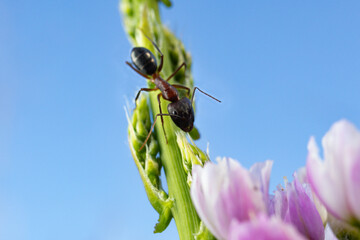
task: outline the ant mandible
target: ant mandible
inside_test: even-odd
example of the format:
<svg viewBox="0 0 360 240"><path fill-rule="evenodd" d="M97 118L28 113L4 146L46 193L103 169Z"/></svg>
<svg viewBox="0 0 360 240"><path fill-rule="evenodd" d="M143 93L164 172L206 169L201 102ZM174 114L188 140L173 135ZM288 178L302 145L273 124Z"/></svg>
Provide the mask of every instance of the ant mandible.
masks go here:
<svg viewBox="0 0 360 240"><path fill-rule="evenodd" d="M141 88L137 94L135 100L135 104L142 91L146 91L148 92L158 90L162 91L157 96L160 113L156 115L154 122L147 137L139 151L143 148L148 140L155 125L157 118L160 116L166 141L168 143L164 127L163 116L170 116L174 123L181 129L186 132L190 132L193 128L194 118L194 113L192 105L194 97L195 91L197 89L204 94L221 103L221 101L204 92L197 87L194 88L191 101L186 97L180 99L176 88L181 89L185 89L189 98L190 88L180 85L170 84L169 81L183 66L186 71L186 63L184 62L165 80L161 78L160 73L163 66L163 54L155 43L149 37L144 34L147 39L151 42L160 54L160 63L158 67L155 57L151 51L143 47L134 47L131 52L131 58L132 64L126 60L126 64L130 66L133 70L143 77L149 80L157 86L154 88ZM161 97L171 102L168 106L168 114L162 113L160 98Z"/></svg>

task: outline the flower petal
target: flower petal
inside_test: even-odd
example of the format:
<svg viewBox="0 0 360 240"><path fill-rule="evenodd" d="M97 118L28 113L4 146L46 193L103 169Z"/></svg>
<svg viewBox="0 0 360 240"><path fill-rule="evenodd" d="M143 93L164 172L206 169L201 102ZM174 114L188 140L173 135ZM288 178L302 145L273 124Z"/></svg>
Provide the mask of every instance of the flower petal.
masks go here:
<svg viewBox="0 0 360 240"><path fill-rule="evenodd" d="M296 173L294 173L294 181L290 184L285 178L285 189L279 185L273 195L269 204L270 208L269 211L270 215L274 215L278 217L284 221L293 224L297 229L297 230L309 239L314 239L316 240L324 238L324 229L323 225L322 220L318 211L312 198L312 193L309 187L307 189L306 184L301 184L298 179Z"/></svg>
<svg viewBox="0 0 360 240"><path fill-rule="evenodd" d="M320 216L322 220L323 225L325 226L327 222L327 215L328 217L327 211L325 207L316 196L311 189L307 176L306 171L306 167L302 167L296 171L296 176L299 183L301 183L308 196L311 197L312 201L313 201Z"/></svg>
<svg viewBox="0 0 360 240"><path fill-rule="evenodd" d="M358 204L360 197L360 178L359 174L360 168L360 132L350 123L345 120L343 120L334 124L329 131L324 137L322 142L324 150L324 162L322 162L319 156L319 152L314 139L310 139L308 146L307 175L312 188L315 193L331 214L340 219L349 222L360 221L360 204Z"/></svg>
<svg viewBox="0 0 360 240"><path fill-rule="evenodd" d="M274 217L270 219L264 217L260 217L251 221L243 222L239 222L236 220L233 221L230 228L229 240L250 240L254 239L261 240L306 240L293 226L282 221Z"/></svg>
<svg viewBox="0 0 360 240"><path fill-rule="evenodd" d="M299 232L308 238L316 240L319 239L324 239L324 229L323 225L322 220L319 213L316 208L315 204L310 197L312 193L307 193L305 188L299 183L295 174L294 182L291 184L289 183L287 188L289 207L290 222L295 225Z"/></svg>
<svg viewBox="0 0 360 240"><path fill-rule="evenodd" d="M308 153L307 164L306 166L308 179L312 189L319 199L325 206L330 213L339 218L342 216L346 218L351 214L345 208L344 198L339 196L344 194L341 188L341 184L332 177L330 176L335 174L334 173L330 174L327 172L327 168L320 158L318 148L313 137L312 137L308 144ZM344 209L344 212L337 211L337 209ZM338 191L336 190L340 191L334 195L334 191Z"/></svg>
<svg viewBox="0 0 360 240"><path fill-rule="evenodd" d="M325 228L325 240L338 240L338 239L335 235L332 230L329 226L328 224Z"/></svg>
<svg viewBox="0 0 360 240"><path fill-rule="evenodd" d="M232 159L224 159L218 161L217 165L210 162L206 163L202 169L200 166L193 166L193 181L191 187L191 195L195 207L200 217L209 230L219 239L227 239L230 224L233 219L240 221L246 221L260 212L266 212L265 204L263 200L263 195L257 182L254 183L249 171L245 169L236 161Z"/></svg>
<svg viewBox="0 0 360 240"><path fill-rule="evenodd" d="M279 186L278 184L277 189L274 193L274 195L270 195L270 197L268 205L268 212L270 216L274 215L279 217L284 220L286 220L288 211L288 201L287 194L284 188L280 185Z"/></svg>
<svg viewBox="0 0 360 240"><path fill-rule="evenodd" d="M214 211L208 211L215 205L216 197L213 196L218 196L219 192L219 187L216 186L219 181L212 181L217 178L213 176L218 176L221 174L217 172L216 166L210 163L205 163L204 169L206 166L206 172L202 167L198 165L193 165L192 173L193 179L191 187L191 194L192 200L199 216L207 227L217 238L222 239L222 233L218 226L217 218Z"/></svg>
<svg viewBox="0 0 360 240"><path fill-rule="evenodd" d="M262 193L264 198L264 202L266 203L268 202L269 186L270 178L273 162L274 161L268 160L264 162L255 163L250 169L251 178L252 178L254 184L260 189Z"/></svg>

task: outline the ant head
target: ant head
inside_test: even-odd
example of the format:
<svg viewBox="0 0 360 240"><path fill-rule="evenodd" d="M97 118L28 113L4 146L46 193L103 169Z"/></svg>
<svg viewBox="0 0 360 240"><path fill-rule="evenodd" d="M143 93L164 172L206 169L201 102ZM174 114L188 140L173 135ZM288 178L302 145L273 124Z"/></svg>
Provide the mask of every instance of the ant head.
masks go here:
<svg viewBox="0 0 360 240"><path fill-rule="evenodd" d="M185 98L182 98L178 101L168 104L168 111L174 123L181 129L186 132L190 132L192 130L194 121L194 114L193 110L192 105L189 99L184 97Z"/></svg>
<svg viewBox="0 0 360 240"><path fill-rule="evenodd" d="M142 73L146 75L152 75L156 72L157 68L157 62L155 57L151 51L146 48L142 47L134 47L131 52L131 59L134 66Z"/></svg>

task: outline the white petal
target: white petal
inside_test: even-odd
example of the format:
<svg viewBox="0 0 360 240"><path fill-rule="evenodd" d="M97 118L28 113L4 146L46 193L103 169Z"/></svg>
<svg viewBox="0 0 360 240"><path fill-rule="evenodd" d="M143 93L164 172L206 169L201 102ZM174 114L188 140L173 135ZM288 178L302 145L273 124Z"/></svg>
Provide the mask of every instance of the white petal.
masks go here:
<svg viewBox="0 0 360 240"><path fill-rule="evenodd" d="M341 186L338 187L342 189L335 189L337 194L343 194L344 203L344 207L348 213L359 220L360 220L360 206L359 202L360 196L360 178L359 174L360 168L360 133L353 124L345 120L342 120L335 123L324 137L323 141L325 162L329 162L328 170Z"/></svg>
<svg viewBox="0 0 360 240"><path fill-rule="evenodd" d="M345 201L343 197L344 193L341 187L341 182L336 177L336 173L333 169L329 169L329 162L323 163L319 155L319 151L315 141L312 136L308 144L308 150L307 167L306 165L308 181L311 185L313 191L317 196L320 200L332 214L340 218L346 218L351 214L347 211Z"/></svg>
<svg viewBox="0 0 360 240"><path fill-rule="evenodd" d="M218 178L215 177L219 177L220 173L217 173L214 164L208 161L203 168L197 165L193 166L192 175L193 175L193 179L190 191L191 193L192 200L199 216L202 220L208 229L219 239L223 239L220 232L217 227L217 218L215 215L215 210L213 207L215 203L220 190L216 181L211 181Z"/></svg>
<svg viewBox="0 0 360 240"><path fill-rule="evenodd" d="M268 192L269 186L270 178L273 161L269 160L268 160L264 162L255 163L250 169L251 178L256 186L257 187L261 190L265 197L268 195L269 191Z"/></svg>

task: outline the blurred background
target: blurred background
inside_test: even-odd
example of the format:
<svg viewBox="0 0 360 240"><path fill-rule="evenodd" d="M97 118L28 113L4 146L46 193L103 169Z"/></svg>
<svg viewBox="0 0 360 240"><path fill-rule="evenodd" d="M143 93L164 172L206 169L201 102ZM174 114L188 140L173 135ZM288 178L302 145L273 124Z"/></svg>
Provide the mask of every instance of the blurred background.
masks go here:
<svg viewBox="0 0 360 240"><path fill-rule="evenodd" d="M84 239L178 239L174 221L163 234L152 234L158 215L149 204L127 144L127 123L124 110L127 100L132 108L136 90L146 86L146 82L124 64L132 48L125 34L117 0L103 1L52 1L0 0L0 240ZM162 19L184 43L193 58L193 73L196 86L222 100L221 105L203 95L197 95L196 106L197 112L195 124L203 135L197 143L200 148L206 149L208 142L212 161L219 156L233 157L247 167L258 161L274 160L271 182L271 192L287 176L291 179L294 171L305 165L308 139L313 135L319 144L322 137L336 120L346 118L360 128L360 27L360 1L225 1L183 1L175 0L172 8L161 7Z"/></svg>

